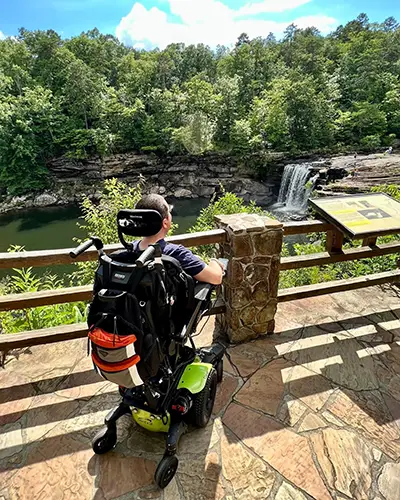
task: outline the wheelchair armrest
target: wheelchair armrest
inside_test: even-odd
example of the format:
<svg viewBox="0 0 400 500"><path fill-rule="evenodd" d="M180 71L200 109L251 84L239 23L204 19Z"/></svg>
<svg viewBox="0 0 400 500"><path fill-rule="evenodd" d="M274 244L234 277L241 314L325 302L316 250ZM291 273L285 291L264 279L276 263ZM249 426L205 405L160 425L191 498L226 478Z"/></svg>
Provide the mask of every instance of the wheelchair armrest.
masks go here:
<svg viewBox="0 0 400 500"><path fill-rule="evenodd" d="M201 282L196 284L194 291L194 298L200 301L206 301L210 293L214 287L214 286L208 283L205 283Z"/></svg>

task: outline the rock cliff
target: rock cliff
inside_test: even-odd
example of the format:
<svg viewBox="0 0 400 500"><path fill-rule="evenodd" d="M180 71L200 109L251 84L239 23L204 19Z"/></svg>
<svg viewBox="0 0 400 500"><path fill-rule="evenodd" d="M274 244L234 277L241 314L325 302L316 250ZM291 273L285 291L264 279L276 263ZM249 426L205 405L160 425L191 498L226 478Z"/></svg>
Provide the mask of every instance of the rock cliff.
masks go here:
<svg viewBox="0 0 400 500"><path fill-rule="evenodd" d="M66 204L79 202L85 194L95 199L99 196L102 183L105 179L117 178L129 184L137 183L141 175L145 178L146 192L158 193L171 198L209 198L220 183L227 189L242 197L246 202L253 200L260 205L267 206L274 200L279 184L279 179L272 179L268 182L256 180L250 171L227 155L217 154L209 154L202 156L188 156L158 157L154 155L128 153L109 156L103 159L97 158L84 161L79 161L62 158L54 160L48 164L51 178L51 188L37 196L26 196L10 198L3 203L0 212L5 212L13 209Z"/></svg>

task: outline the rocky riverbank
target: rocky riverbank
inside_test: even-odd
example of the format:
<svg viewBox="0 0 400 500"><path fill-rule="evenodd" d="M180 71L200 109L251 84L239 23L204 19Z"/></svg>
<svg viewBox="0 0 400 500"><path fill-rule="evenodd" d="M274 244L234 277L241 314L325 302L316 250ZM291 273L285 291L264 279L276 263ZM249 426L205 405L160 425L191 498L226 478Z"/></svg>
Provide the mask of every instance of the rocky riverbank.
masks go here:
<svg viewBox="0 0 400 500"><path fill-rule="evenodd" d="M400 184L400 154L348 155L319 158L284 159L284 155L276 154L273 167L264 176L264 180L256 179L253 171L228 155L210 153L203 156L182 156L160 157L153 155L128 153L110 156L104 159L93 159L85 161L76 161L64 158L52 161L49 165L51 188L40 194L3 198L0 202L0 214L21 209L74 204L79 203L85 195L98 200L103 180L115 177L129 184L136 184L142 175L145 181L145 191L162 194L167 197L181 199L210 198L220 183L228 190L242 197L247 202L253 199L259 206L268 206L276 201L284 165L291 163L305 163L319 173L319 178L316 188L320 195L328 196L369 191L372 186L383 184Z"/></svg>
<svg viewBox="0 0 400 500"><path fill-rule="evenodd" d="M171 198L210 198L220 183L228 190L240 196L247 202L251 200L264 207L274 202L279 187L280 176L272 177L266 181L257 180L252 172L229 156L220 154L208 154L200 157L187 155L161 158L156 156L129 153L110 156L104 159L93 159L86 161L76 161L63 158L52 161L48 166L51 178L51 188L41 194L6 198L0 205L0 213L26 208L73 204L79 203L85 194L95 200L99 197L102 184L105 179L117 178L129 184L136 184L142 175L144 179L147 192L158 193Z"/></svg>

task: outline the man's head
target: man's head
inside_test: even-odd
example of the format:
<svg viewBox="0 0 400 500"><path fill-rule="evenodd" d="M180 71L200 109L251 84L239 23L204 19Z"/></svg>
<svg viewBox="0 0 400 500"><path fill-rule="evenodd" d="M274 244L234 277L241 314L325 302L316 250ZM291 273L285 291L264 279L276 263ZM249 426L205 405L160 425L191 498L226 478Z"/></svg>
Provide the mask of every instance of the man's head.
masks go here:
<svg viewBox="0 0 400 500"><path fill-rule="evenodd" d="M159 237L161 238L165 237L168 233L171 227L172 223L172 218L171 214L172 208L161 195L155 194L150 194L142 197L136 205L136 209L141 209L154 210L160 213L163 220L162 228L158 234Z"/></svg>

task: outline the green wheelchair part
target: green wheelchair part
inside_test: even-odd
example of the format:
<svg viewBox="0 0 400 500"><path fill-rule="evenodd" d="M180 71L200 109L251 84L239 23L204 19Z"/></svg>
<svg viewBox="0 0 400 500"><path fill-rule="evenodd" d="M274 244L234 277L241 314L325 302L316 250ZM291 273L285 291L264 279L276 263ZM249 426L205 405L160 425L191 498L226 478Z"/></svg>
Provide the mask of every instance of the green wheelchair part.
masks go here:
<svg viewBox="0 0 400 500"><path fill-rule="evenodd" d="M170 423L170 416L168 412L163 419L160 415L156 415L144 410L139 409L137 408L131 407L132 415L134 421L139 425L149 431L154 432L163 432L167 433L169 431Z"/></svg>
<svg viewBox="0 0 400 500"><path fill-rule="evenodd" d="M204 388L209 374L214 365L207 363L203 363L199 361L195 361L186 367L178 384L177 390L182 389L187 389L192 394L200 393ZM163 419L160 415L156 415L144 410L133 407L131 407L133 420L139 425L149 431L154 432L168 432L170 425L170 416L168 412Z"/></svg>
<svg viewBox="0 0 400 500"><path fill-rule="evenodd" d="M196 394L200 392L204 389L208 376L210 372L213 367L213 365L209 363L203 363L199 361L195 361L186 367L184 372L179 382L177 389L186 389L192 394Z"/></svg>

